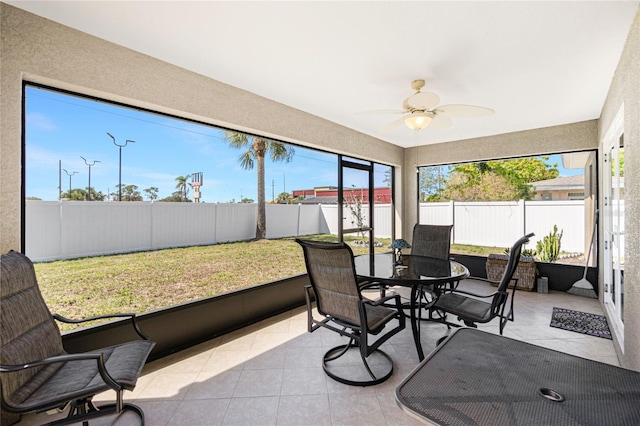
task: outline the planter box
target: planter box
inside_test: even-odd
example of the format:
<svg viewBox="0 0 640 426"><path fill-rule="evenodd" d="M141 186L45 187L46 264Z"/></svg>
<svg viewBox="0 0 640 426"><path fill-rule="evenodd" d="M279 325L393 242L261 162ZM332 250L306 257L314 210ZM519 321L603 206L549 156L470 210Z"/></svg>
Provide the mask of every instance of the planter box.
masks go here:
<svg viewBox="0 0 640 426"><path fill-rule="evenodd" d="M535 281L537 273L536 265L532 257L526 257L522 256L513 276L514 278L518 278L518 290L533 291L535 285ZM489 281L492 281L492 285L496 286L503 276L509 257L508 255L494 254L490 254L487 259L486 266L487 277ZM513 285L509 284L509 288L513 288Z"/></svg>

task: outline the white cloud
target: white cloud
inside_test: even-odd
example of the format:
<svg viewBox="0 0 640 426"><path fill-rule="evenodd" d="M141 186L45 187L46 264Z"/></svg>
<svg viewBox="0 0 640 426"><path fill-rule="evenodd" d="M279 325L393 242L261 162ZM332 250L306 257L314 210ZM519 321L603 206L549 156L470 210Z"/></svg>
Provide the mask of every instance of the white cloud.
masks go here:
<svg viewBox="0 0 640 426"><path fill-rule="evenodd" d="M42 130L49 131L57 130L58 127L56 125L47 115L39 113L33 112L35 113L28 113L26 117L28 127Z"/></svg>

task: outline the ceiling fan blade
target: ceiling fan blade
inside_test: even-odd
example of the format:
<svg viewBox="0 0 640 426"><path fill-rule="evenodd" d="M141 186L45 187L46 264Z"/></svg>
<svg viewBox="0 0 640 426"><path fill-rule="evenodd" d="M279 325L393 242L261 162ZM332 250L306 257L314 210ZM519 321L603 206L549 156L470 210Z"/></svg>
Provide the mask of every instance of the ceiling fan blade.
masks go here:
<svg viewBox="0 0 640 426"><path fill-rule="evenodd" d="M439 96L437 94L429 92L418 92L411 96L406 99L405 103L411 107L418 110L429 110L433 108L437 105L440 100Z"/></svg>
<svg viewBox="0 0 640 426"><path fill-rule="evenodd" d="M492 115L494 112L494 110L488 108L470 105L456 104L450 104L446 105L438 106L434 111L436 114L445 115L449 117L472 118L475 117L482 117Z"/></svg>
<svg viewBox="0 0 640 426"><path fill-rule="evenodd" d="M387 124L380 130L383 131L388 131L395 128L400 126L400 125L404 124L404 121L405 117L402 117Z"/></svg>
<svg viewBox="0 0 640 426"><path fill-rule="evenodd" d="M450 117L442 115L434 115L432 119L432 120L428 126L428 128L439 129L445 129L451 127L452 123L452 121Z"/></svg>

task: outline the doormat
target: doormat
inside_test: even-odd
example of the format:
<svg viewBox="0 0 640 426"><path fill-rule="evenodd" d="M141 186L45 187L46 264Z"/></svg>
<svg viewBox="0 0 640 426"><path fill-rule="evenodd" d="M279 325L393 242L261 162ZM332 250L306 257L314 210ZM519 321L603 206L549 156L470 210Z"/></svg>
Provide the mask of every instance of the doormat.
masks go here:
<svg viewBox="0 0 640 426"><path fill-rule="evenodd" d="M605 316L561 308L553 307L553 311L550 326L553 327L576 332L589 335L608 339L612 339L610 330Z"/></svg>

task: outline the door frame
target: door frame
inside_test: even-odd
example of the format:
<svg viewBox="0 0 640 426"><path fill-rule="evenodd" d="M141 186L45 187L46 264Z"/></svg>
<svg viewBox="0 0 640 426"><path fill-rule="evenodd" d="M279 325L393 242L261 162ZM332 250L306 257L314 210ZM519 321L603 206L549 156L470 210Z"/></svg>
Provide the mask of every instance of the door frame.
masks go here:
<svg viewBox="0 0 640 426"><path fill-rule="evenodd" d="M620 349L624 354L624 330L622 292L622 274L623 268L618 260L617 267L613 267L615 259L620 259L620 253L624 248L617 244L624 232L620 230L620 225L624 225L624 213L620 214L619 171L619 160L620 146L624 133L624 104L617 113L603 139L603 201L604 211L602 223L603 229L604 254L603 259L603 276L604 280L603 297L604 307L615 335L619 343ZM615 173L612 177L612 166ZM616 183L616 189L612 190Z"/></svg>
<svg viewBox="0 0 640 426"><path fill-rule="evenodd" d="M373 162L364 161L360 162L351 161L347 159L342 155L338 155L338 237L340 242L344 242L344 235L359 232L368 233L368 243L370 255L374 253L374 166ZM368 226L345 229L343 223L344 213L344 169L360 170L368 173L367 180L367 194L369 215Z"/></svg>

